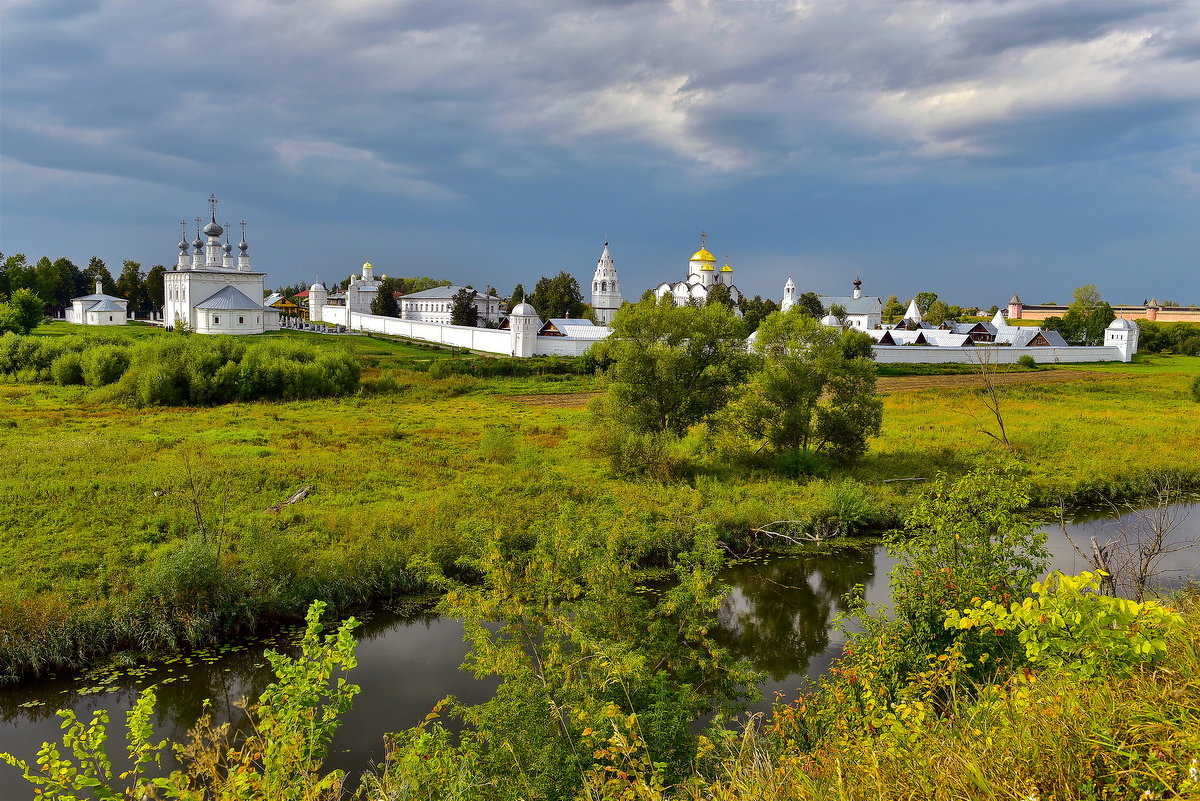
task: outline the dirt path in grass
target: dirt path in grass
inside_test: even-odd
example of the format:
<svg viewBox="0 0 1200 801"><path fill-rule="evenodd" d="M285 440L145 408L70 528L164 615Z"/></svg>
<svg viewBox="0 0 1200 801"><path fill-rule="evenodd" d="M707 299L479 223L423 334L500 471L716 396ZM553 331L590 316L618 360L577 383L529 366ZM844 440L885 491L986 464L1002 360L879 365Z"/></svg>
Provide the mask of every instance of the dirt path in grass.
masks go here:
<svg viewBox="0 0 1200 801"><path fill-rule="evenodd" d="M878 392L911 391L950 388L967 388L979 386L982 380L974 374L881 377L877 381ZM1010 384L1044 384L1086 380L1095 380L1132 377L1124 375L1080 370L1063 369L1024 373L1001 373L996 376L996 382L1001 385ZM505 396L507 400L527 406L566 408L583 408L590 399L597 396L600 392L579 392L575 393L513 395Z"/></svg>

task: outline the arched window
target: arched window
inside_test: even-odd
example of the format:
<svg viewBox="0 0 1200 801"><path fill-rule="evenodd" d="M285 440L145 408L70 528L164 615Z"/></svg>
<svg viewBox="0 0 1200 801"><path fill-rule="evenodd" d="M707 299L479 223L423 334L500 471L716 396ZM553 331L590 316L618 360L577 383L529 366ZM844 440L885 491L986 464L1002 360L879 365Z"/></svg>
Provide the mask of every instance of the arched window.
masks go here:
<svg viewBox="0 0 1200 801"><path fill-rule="evenodd" d="M601 291L603 292L607 291L607 282L603 281L601 283Z"/></svg>
<svg viewBox="0 0 1200 801"><path fill-rule="evenodd" d="M109 315L109 320L110 322L113 321L113 316L111 315Z"/></svg>
<svg viewBox="0 0 1200 801"><path fill-rule="evenodd" d="M219 325L220 321L220 320L219 316L214 315L213 320L213 324L215 325Z"/></svg>
<svg viewBox="0 0 1200 801"><path fill-rule="evenodd" d="M238 321L239 324L243 324L244 322L244 318L241 316L239 316Z"/></svg>

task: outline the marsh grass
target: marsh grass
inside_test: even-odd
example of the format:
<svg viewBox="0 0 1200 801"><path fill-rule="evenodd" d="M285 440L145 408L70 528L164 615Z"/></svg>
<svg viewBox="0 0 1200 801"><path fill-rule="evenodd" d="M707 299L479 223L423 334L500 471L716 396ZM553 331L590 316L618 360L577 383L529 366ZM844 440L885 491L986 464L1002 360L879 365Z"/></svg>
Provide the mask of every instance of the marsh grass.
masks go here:
<svg viewBox="0 0 1200 801"><path fill-rule="evenodd" d="M891 481L959 471L996 451L975 429L970 390L896 392L886 397L883 432L860 463L823 479L790 479L771 469L743 469L703 459L685 480L665 483L615 477L592 452L587 413L579 407L517 404L511 396L596 390L593 377L558 374L484 378L455 374L439 379L411 366L411 360L457 358L402 343L289 332L280 336L353 351L368 361L360 394L336 399L239 403L222 406L133 409L102 401L87 387L0 383L0 448L7 456L0 478L0 598L0 658L11 675L82 663L118 646L168 648L302 614L304 602L321 596L339 611L353 611L422 588L422 565L451 570L477 554L487 532L502 531L515 543L532 542L538 530L555 524L609 531L623 550L649 565L662 564L691 544L699 528L713 528L734 548L757 526L782 519L819 527L851 511L861 529L894 527L924 481ZM1004 388L1010 434L1041 503L1088 499L1102 493L1135 498L1155 472L1176 471L1185 485L1200 486L1193 454L1200 450L1200 407L1186 395L1187 375L1200 372L1200 358L1156 357L1152 362L1108 368L1094 381ZM214 478L227 505L229 545L219 558L242 605L205 607L195 628L172 629L165 618L140 614L130 599L178 544L195 534L195 514L183 497L186 463L199 475ZM315 488L307 498L276 513L264 511L307 484ZM144 338L165 335L129 325L117 330ZM855 482L853 509L846 505L848 481Z"/></svg>

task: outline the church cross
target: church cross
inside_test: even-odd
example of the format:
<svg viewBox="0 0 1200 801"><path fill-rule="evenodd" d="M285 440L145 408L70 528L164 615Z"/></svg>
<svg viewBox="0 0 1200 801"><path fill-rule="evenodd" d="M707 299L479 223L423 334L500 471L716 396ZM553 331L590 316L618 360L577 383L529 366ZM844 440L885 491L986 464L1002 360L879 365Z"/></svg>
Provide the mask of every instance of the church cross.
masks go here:
<svg viewBox="0 0 1200 801"><path fill-rule="evenodd" d="M707 236L706 232L702 231L700 235L702 249L706 248L706 242Z"/></svg>
<svg viewBox="0 0 1200 801"><path fill-rule="evenodd" d="M208 200L210 204L210 208L213 220L215 220L215 212L218 200L213 193Z"/></svg>

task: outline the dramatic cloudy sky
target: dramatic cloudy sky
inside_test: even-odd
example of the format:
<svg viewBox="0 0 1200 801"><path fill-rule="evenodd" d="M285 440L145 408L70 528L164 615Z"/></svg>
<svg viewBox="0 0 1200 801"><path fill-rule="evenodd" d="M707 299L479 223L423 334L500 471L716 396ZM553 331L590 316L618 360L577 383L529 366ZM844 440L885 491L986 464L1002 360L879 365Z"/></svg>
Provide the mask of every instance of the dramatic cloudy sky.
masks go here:
<svg viewBox="0 0 1200 801"><path fill-rule="evenodd" d="M1194 0L800 0L784 1L621 0L3 0L0 87L0 251L170 264L180 220L205 213L205 197L216 192L223 221L247 220L252 256L272 284L342 277L367 258L386 274L426 274L502 289L566 268L586 281L607 236L628 296L681 273L702 229L717 255L729 253L743 291L776 295L790 273L804 290L843 291L859 270L873 295L933 289L954 302L1002 303L1016 290L1029 302L1063 298L1078 283L1095 282L1110 301L1139 302L1150 295L1200 304L1200 5Z"/></svg>

